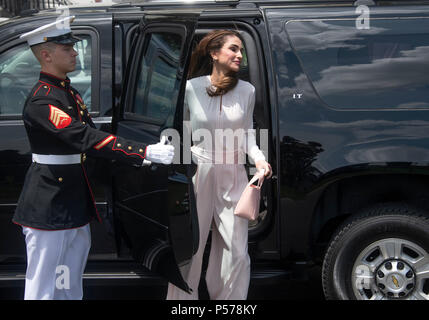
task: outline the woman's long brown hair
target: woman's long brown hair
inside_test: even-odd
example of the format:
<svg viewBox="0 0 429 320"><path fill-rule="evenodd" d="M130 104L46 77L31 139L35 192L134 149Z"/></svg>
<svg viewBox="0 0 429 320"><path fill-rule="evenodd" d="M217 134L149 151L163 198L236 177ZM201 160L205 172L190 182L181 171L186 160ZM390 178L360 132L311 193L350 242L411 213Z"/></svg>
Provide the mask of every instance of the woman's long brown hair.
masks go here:
<svg viewBox="0 0 429 320"><path fill-rule="evenodd" d="M213 67L213 61L210 53L215 52L221 49L225 43L227 36L235 36L242 40L238 32L233 30L213 30L203 37L194 50L191 57L190 65L188 75L188 79L211 74ZM216 96L224 94L235 87L238 82L238 77L237 72L230 72L222 79L220 83L217 83L215 87L212 86L207 88L207 92L209 96Z"/></svg>

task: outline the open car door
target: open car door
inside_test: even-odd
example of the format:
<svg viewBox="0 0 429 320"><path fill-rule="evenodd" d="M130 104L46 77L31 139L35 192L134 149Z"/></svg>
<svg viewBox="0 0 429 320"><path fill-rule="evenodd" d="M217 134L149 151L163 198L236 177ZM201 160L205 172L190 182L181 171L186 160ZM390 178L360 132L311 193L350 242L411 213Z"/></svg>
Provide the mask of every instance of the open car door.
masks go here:
<svg viewBox="0 0 429 320"><path fill-rule="evenodd" d="M134 259L149 269L161 275L169 281L187 292L191 291L182 274L198 247L199 238L196 208L191 179L194 173L193 166L189 164L182 164L181 156L185 150L179 141L183 141L183 100L186 83L186 76L193 34L200 12L189 13L169 11L145 13L134 40L133 47L130 53L125 79L121 113L114 121L114 127L117 135L137 141L152 144L159 142L161 133L168 128L175 146L175 157L172 165L153 164L137 169L118 165L113 172L113 198L115 209L115 217L122 234L131 249Z"/></svg>

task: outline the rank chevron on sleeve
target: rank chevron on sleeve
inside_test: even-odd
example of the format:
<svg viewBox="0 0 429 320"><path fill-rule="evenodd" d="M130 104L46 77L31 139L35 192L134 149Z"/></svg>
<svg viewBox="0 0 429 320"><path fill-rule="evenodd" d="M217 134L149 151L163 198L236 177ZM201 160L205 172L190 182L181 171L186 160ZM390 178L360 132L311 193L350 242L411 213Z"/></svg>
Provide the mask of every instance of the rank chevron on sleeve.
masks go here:
<svg viewBox="0 0 429 320"><path fill-rule="evenodd" d="M49 119L57 129L61 129L66 127L70 124L72 119L71 118L68 114L56 107L52 105L49 105L50 108L50 112Z"/></svg>

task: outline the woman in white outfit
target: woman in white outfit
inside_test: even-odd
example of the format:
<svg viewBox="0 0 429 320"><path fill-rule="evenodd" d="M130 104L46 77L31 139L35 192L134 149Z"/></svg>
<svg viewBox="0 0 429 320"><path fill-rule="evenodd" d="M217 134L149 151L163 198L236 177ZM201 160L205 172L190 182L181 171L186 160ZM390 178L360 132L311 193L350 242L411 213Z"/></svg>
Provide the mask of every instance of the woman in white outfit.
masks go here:
<svg viewBox="0 0 429 320"><path fill-rule="evenodd" d="M198 289L201 273L203 254L210 228L212 232L211 247L206 279L210 299L246 299L250 280L250 259L248 253L248 221L233 214L236 205L248 181L245 166L245 152L252 158L258 170L264 169L266 176L271 177L271 168L257 145L253 128L253 113L255 98L255 88L249 83L238 79L237 76L242 58L242 42L237 32L229 30L215 30L206 35L198 44L192 55L190 68L185 97L185 118L189 117L192 130L193 145L191 149L194 162L199 165L193 180L198 212L200 238L198 251L193 257L187 272L186 280L193 292L189 294L170 283L168 287L167 299L198 299Z"/></svg>

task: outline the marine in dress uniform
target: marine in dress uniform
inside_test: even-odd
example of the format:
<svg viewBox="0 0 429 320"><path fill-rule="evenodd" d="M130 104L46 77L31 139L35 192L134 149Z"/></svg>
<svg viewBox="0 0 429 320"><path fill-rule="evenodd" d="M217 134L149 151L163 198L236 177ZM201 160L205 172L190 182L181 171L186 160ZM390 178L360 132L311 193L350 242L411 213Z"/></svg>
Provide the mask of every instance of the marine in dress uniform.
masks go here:
<svg viewBox="0 0 429 320"><path fill-rule="evenodd" d="M95 204L88 178L85 159L92 156L114 159L139 167L146 161L171 163L174 153L174 148L160 143L149 146L122 138L96 129L87 108L78 91L73 88L68 77L62 78L44 72L43 64L39 80L32 89L26 101L23 111L23 119L32 152L32 163L29 168L13 219L14 223L22 226L27 246L27 263L25 299L81 299L83 294L82 289L82 277L90 246L90 235L89 222L94 219L100 220ZM32 46L48 42L52 42L58 45L71 45L80 40L71 33L69 23L73 21L73 17L68 17L37 29L21 36ZM58 283L59 275L71 277L62 279L63 283ZM64 269L69 273L63 274Z"/></svg>

